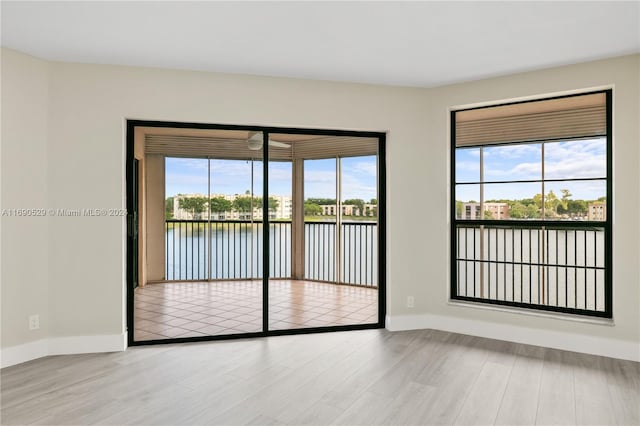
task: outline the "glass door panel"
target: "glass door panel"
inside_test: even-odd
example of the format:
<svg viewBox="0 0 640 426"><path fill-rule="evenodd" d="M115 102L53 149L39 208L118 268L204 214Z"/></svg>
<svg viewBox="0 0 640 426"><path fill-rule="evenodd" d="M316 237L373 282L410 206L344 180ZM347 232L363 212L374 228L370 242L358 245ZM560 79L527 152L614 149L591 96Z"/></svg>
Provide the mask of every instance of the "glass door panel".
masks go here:
<svg viewBox="0 0 640 426"><path fill-rule="evenodd" d="M305 279L313 281L336 282L336 240L338 212L337 193L338 178L337 173L337 158L305 160L304 165L305 255Z"/></svg>
<svg viewBox="0 0 640 426"><path fill-rule="evenodd" d="M262 150L252 148L253 140L262 138L261 132L211 130L209 135L198 138L173 137L162 145L170 154L147 154L144 159L145 181L143 195L145 211L143 234L147 262L144 281L134 294L134 340L139 341L255 333L263 332L262 241Z"/></svg>
<svg viewBox="0 0 640 426"><path fill-rule="evenodd" d="M378 324L378 175L377 138L287 134L264 134L260 132L209 129L206 136L175 136L145 141L156 153L146 155L141 165L141 251L147 263L142 265L140 285L134 293L134 341L142 341L260 333L267 331Z"/></svg>
<svg viewBox="0 0 640 426"><path fill-rule="evenodd" d="M210 159L210 180L211 190L209 198L211 274L208 292L210 317L206 320L223 329L210 328L218 334L256 333L263 331L262 316L262 253L263 249L262 226L263 215L261 202L263 163L260 151L252 151L251 158L235 159Z"/></svg>
<svg viewBox="0 0 640 426"><path fill-rule="evenodd" d="M339 203L341 207L340 214L340 269L339 276L340 282L349 294L349 298L345 298L342 309L354 324L377 323L378 319L378 233L377 155L340 158L341 186Z"/></svg>

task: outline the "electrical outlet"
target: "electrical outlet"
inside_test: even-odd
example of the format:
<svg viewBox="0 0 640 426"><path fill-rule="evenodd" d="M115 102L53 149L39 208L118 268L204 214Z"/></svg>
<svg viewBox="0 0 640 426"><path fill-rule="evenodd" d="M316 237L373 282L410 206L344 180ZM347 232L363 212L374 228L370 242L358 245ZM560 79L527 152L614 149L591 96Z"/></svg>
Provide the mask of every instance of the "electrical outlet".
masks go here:
<svg viewBox="0 0 640 426"><path fill-rule="evenodd" d="M40 328L39 319L39 315L36 314L34 315L29 316L29 330L36 330Z"/></svg>
<svg viewBox="0 0 640 426"><path fill-rule="evenodd" d="M407 297L407 301L406 303L408 308L414 308L415 304L415 301L414 296L409 296Z"/></svg>

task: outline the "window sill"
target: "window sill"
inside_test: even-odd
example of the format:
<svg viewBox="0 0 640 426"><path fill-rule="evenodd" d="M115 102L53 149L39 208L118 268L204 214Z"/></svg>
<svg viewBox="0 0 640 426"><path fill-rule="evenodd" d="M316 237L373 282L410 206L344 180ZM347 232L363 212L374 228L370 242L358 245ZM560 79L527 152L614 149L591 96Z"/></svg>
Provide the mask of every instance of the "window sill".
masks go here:
<svg viewBox="0 0 640 426"><path fill-rule="evenodd" d="M540 311L532 309L509 307L484 304L479 302L477 303L449 299L447 305L467 308L503 312L521 315L548 318L552 319L584 323L607 326L615 326L615 322L614 319L582 316L556 312Z"/></svg>

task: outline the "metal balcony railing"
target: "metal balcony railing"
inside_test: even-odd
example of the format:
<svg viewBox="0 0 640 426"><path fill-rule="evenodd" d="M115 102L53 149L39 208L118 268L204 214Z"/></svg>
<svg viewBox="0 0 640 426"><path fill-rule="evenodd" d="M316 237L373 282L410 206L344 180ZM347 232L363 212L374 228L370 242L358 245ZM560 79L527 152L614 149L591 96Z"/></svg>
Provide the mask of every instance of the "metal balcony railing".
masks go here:
<svg viewBox="0 0 640 426"><path fill-rule="evenodd" d="M262 278L263 222L255 222L231 220L165 220L165 277L167 281L250 279ZM341 227L339 260L336 253L336 223L305 222L305 248L304 253L305 279L312 280L336 282L361 286L377 287L377 224L373 222L344 222ZM290 220L269 222L270 278L291 278L292 251L291 246L292 229ZM336 274L337 265L341 273Z"/></svg>
<svg viewBox="0 0 640 426"><path fill-rule="evenodd" d="M337 227L336 223L326 222L305 222L305 278L310 280L329 281L336 281L336 275L340 283L363 286L377 287L377 222L343 222L341 226L339 253L336 252ZM335 274L337 269L341 270L339 274Z"/></svg>
<svg viewBox="0 0 640 426"><path fill-rule="evenodd" d="M453 299L465 300L596 316L609 316L611 296L610 282L607 276L605 249L605 227L587 223L557 222L552 223L528 222L466 221L456 221L452 246L455 259L451 292Z"/></svg>

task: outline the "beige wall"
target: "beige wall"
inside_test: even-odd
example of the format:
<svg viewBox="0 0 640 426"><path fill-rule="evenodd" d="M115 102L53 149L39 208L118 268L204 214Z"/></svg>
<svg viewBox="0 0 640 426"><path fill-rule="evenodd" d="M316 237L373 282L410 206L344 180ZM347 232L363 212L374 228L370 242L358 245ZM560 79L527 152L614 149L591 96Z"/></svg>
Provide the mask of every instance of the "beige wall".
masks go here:
<svg viewBox="0 0 640 426"><path fill-rule="evenodd" d="M413 250L407 250L407 263L417 262L419 258L428 259L434 266L431 270L429 284L419 288L421 294L416 296L416 304L421 301L420 310L429 314L499 325L504 324L592 337L599 337L637 343L640 354L640 268L638 262L640 234L638 215L640 200L637 184L640 133L638 127L640 112L638 89L640 82L640 55L614 59L533 72L433 89L428 92L429 105L425 115L425 124L432 151L425 168L429 170L430 187L435 189L424 206L418 206L418 211L428 211L432 217L424 222L434 224L430 229L411 229L419 240L431 235L432 241L443 241L443 246L424 246L417 255ZM435 210L433 206L448 206L449 159L448 155L449 108L458 106L602 87L614 87L614 153L613 157L614 169L613 256L614 326L601 325L452 306L446 303L448 291L446 287L435 283L448 282L449 276L447 250L442 250L447 242L449 217L445 209ZM394 278L398 284L408 288L411 274L398 274Z"/></svg>
<svg viewBox="0 0 640 426"><path fill-rule="evenodd" d="M602 337L637 345L640 340L639 291L640 232L637 219L640 196L638 189L638 55L432 89L401 88L220 74L63 63L49 63L48 200L52 207L125 207L124 165L125 161L124 123L126 118L232 124L246 124L388 131L387 163L388 223L388 311L392 323L427 326L431 315L446 320L464 319L490 327L508 324L525 327L538 333L565 332L571 337ZM615 122L614 303L616 326L608 326L456 306L447 303L448 275L448 107L610 85L615 85ZM124 332L125 266L125 218L55 218L50 221L49 244L51 311L51 334L59 337ZM404 307L408 295L415 296L415 309ZM6 238L8 246L20 240L18 235ZM421 211L420 226L415 226L415 211ZM415 187L421 188L421 196L416 198Z"/></svg>
<svg viewBox="0 0 640 426"><path fill-rule="evenodd" d="M1 209L28 208L43 208L47 207L48 187L47 179L48 159L48 64L44 61L12 51L2 50L1 87L2 91L1 170ZM8 347L39 340L47 336L49 323L49 256L48 237L49 217L2 217L1 219L1 347ZM33 331L28 330L28 316L39 313L41 329Z"/></svg>
<svg viewBox="0 0 640 426"><path fill-rule="evenodd" d="M419 169L420 164L414 152L403 148L405 141L419 141L424 129L422 125L425 103L421 90L296 80L108 66L50 63L51 80L50 97L51 125L49 157L50 198L58 206L125 207L124 171L125 165L124 123L126 118L240 124L276 125L389 131L389 168L400 172L390 174L389 183L393 188L411 185L413 176L401 172L407 169ZM51 332L57 336L122 333L124 320L123 300L125 281L124 218L75 218L71 220L56 220L50 235L52 305L55 316ZM390 273L395 269L394 262L402 263L402 241L393 237L389 243ZM389 213L391 236L402 222L393 220L394 210ZM391 195L390 206L403 201ZM417 148L426 156L429 149L425 146Z"/></svg>

